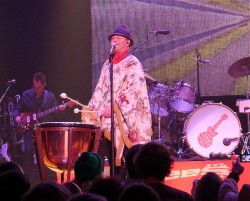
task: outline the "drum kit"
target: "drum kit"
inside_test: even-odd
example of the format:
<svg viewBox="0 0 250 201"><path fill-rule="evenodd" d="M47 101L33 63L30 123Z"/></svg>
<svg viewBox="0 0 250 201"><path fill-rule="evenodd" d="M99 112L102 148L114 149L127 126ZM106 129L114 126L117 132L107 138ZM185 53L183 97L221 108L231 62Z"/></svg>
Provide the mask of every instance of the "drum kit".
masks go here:
<svg viewBox="0 0 250 201"><path fill-rule="evenodd" d="M13 160L14 158L19 157L19 153L18 151L22 149L22 145L21 140L16 134L15 126L15 122L13 112L14 108L19 100L21 96L17 95L16 94L15 98L9 97L4 98L0 104L0 156L1 156L7 161Z"/></svg>
<svg viewBox="0 0 250 201"><path fill-rule="evenodd" d="M151 87L148 94L149 96L150 108L152 115L153 125L152 123L153 133L152 139L166 144L170 149L173 154L182 155L183 151L183 143L182 128L187 117L192 111L196 108L195 103L197 95L197 90L189 84L182 80L174 82L173 86L168 86L164 83L161 83L154 80L154 82Z"/></svg>
<svg viewBox="0 0 250 201"><path fill-rule="evenodd" d="M250 152L249 142L250 130L249 116L250 112L250 100L248 100L248 112L244 112L248 115L248 133L242 133L241 123L236 113L231 109L221 103L205 102L201 104L196 104L198 90L183 80L175 81L172 86L168 86L167 84L158 82L153 78L146 74L146 82L149 87L149 93L148 93L152 118L152 125L153 133L152 140L159 141L169 147L171 154L176 157L181 158L187 158L199 156L205 158L228 158L238 146L241 141L244 145L244 152ZM246 76L250 75L250 57L247 57L240 60L231 65L228 71L229 75L235 78ZM247 99L249 99L249 91L247 94Z"/></svg>

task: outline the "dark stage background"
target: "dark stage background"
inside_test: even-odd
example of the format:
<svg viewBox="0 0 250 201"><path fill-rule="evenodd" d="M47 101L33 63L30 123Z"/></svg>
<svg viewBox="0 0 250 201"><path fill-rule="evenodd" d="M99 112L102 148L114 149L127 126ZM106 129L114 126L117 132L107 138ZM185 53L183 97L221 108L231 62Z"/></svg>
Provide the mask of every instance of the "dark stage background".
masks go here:
<svg viewBox="0 0 250 201"><path fill-rule="evenodd" d="M32 77L34 73L40 71L47 75L47 89L54 92L59 102L61 102L59 95L63 92L72 98L77 99L82 103L86 104L91 96L91 82L92 78L91 65L91 17L90 0L81 1L77 0L63 1L65 0L27 0L23 1L15 0L12 1L4 0L0 2L0 22L1 26L0 37L0 92L1 96L5 92L7 80L16 79L16 84L12 85L6 96L12 98L17 94L21 95L24 90L29 89L32 85ZM80 115L73 114L73 107L63 112L66 121L80 121Z"/></svg>

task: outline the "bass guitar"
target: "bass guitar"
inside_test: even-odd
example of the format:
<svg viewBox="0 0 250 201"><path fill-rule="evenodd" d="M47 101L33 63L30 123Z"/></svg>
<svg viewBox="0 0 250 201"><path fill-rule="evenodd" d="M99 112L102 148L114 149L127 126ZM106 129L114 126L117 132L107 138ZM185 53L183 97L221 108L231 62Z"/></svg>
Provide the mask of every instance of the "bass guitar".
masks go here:
<svg viewBox="0 0 250 201"><path fill-rule="evenodd" d="M75 103L71 101L68 101L67 103L56 106L47 110L41 112L35 113L24 112L20 114L20 123L18 123L18 125L16 129L18 133L22 133L23 132L27 129L31 128L36 122L37 124L38 119L39 119L47 115L56 111L65 109L67 107L72 107Z"/></svg>

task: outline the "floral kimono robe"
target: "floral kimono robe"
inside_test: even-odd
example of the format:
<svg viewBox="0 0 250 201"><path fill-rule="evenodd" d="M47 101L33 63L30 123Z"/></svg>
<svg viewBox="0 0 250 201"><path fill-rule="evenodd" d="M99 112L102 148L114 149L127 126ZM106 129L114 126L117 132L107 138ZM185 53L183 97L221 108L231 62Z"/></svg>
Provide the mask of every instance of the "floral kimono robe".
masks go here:
<svg viewBox="0 0 250 201"><path fill-rule="evenodd" d="M114 108L115 112L114 125L114 134L116 153L116 166L120 165L123 150L125 145L129 148L133 145L138 143L143 144L151 141L152 130L151 127L151 116L146 83L144 76L144 72L141 64L135 56L130 54L118 63L113 65L113 76ZM93 110L101 112L104 108L111 106L110 87L110 78L109 61L107 60L103 66L100 77L92 97L88 105L90 110ZM105 130L106 138L110 139L110 134L111 118L101 118L100 121L101 128Z"/></svg>

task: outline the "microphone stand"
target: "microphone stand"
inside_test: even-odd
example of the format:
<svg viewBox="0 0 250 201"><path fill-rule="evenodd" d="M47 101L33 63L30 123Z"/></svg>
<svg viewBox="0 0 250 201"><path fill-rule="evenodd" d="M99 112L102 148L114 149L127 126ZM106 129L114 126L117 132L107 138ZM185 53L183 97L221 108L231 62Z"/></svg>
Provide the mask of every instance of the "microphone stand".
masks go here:
<svg viewBox="0 0 250 201"><path fill-rule="evenodd" d="M111 176L114 176L115 162L115 153L114 136L114 105L113 88L113 64L114 50L111 50L109 54L109 61L110 79L110 87L111 105L111 125L110 129L111 139L111 168Z"/></svg>
<svg viewBox="0 0 250 201"><path fill-rule="evenodd" d="M143 42L136 47L131 50L130 53L131 53L140 47L148 42L154 38L158 35L157 31L153 36L149 38L147 36L147 40Z"/></svg>
<svg viewBox="0 0 250 201"><path fill-rule="evenodd" d="M242 136L243 146L241 152L241 154L244 154L246 152L248 154L250 154L250 147L248 146L249 142L250 128L250 115L247 111L246 115L247 113L247 133L246 133L244 137L244 135ZM249 99L250 94L249 87L249 77L247 74L247 90L246 95L245 93L247 99Z"/></svg>
<svg viewBox="0 0 250 201"><path fill-rule="evenodd" d="M199 51L198 50L197 48L195 53L197 58L196 64L197 66L197 104L200 104L200 75L199 70L200 72L200 67L199 63L201 59L201 55Z"/></svg>
<svg viewBox="0 0 250 201"><path fill-rule="evenodd" d="M12 84L8 84L8 86L4 93L0 99L0 105L2 101L9 89L11 85Z"/></svg>

